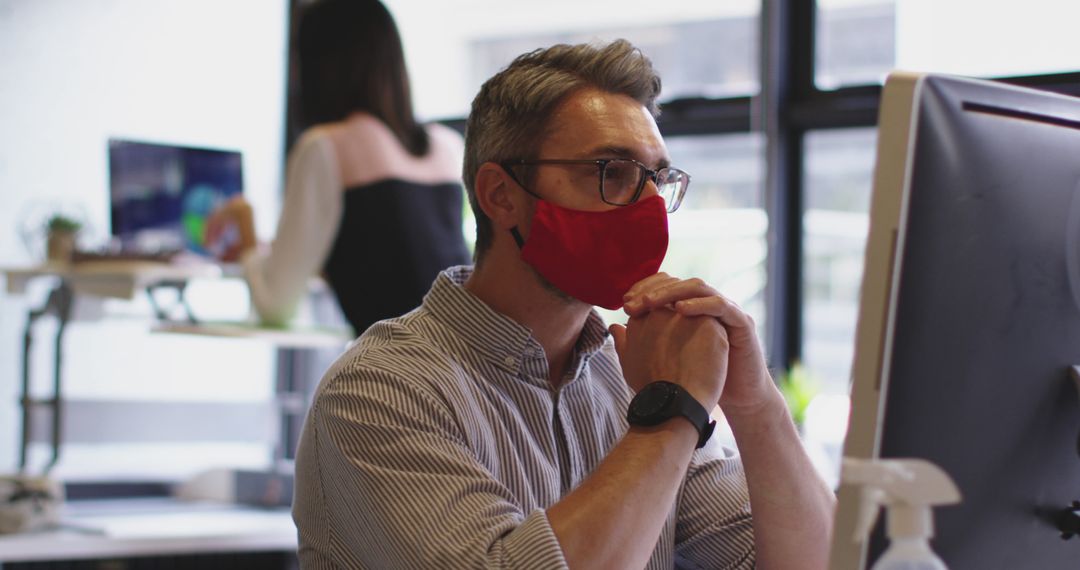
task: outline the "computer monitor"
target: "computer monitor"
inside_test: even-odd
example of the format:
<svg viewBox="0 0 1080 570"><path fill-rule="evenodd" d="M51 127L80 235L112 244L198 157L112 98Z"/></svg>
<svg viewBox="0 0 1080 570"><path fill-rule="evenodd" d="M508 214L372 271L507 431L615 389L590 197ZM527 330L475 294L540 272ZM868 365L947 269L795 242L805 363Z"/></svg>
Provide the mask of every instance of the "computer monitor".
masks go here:
<svg viewBox="0 0 1080 570"><path fill-rule="evenodd" d="M852 375L852 407L843 455L856 458L912 457L930 460L949 474L963 495L962 504L935 508L936 535L931 545L951 569L1075 568L1080 560L1080 540L1063 541L1056 521L1080 495L1080 404L1068 367L1080 363L1080 99L991 82L945 76L896 73L887 78L881 101L876 166ZM852 541L858 490L842 485L832 547L832 569L868 568L885 547L880 527L866 549Z"/></svg>
<svg viewBox="0 0 1080 570"><path fill-rule="evenodd" d="M204 238L206 220L212 210L229 197L243 191L242 154L237 151L183 146L118 139L109 139L108 146L112 236L119 240L122 250L171 251L186 249L206 254Z"/></svg>

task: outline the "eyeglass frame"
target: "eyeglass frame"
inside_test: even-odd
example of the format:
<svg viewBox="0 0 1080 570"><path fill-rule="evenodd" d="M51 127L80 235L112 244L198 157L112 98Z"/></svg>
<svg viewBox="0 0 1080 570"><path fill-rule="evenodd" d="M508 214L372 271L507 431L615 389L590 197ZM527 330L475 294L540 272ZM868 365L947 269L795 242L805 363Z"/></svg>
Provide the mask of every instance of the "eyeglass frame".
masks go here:
<svg viewBox="0 0 1080 570"><path fill-rule="evenodd" d="M642 163L632 158L612 158L610 159L518 159L502 161L498 163L522 189L531 195L538 198L543 198L527 188L514 171L513 166L531 166L553 164L584 165L593 164L598 167L598 190L604 203L615 206L628 206L638 201L644 189L646 179L650 180L659 187L657 180L661 170L673 170L683 174L685 181L667 212L673 214L679 207L691 181L691 175L681 169L669 166L665 166L652 170ZM629 162L637 166L641 174L637 187L631 199L625 203L610 202L604 194L604 182L607 165L612 162Z"/></svg>

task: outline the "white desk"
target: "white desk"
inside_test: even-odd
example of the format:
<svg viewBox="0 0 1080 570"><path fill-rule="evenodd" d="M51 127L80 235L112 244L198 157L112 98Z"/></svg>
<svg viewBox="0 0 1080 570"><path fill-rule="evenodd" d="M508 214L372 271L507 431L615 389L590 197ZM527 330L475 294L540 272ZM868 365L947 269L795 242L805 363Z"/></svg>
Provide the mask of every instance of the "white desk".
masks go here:
<svg viewBox="0 0 1080 570"><path fill-rule="evenodd" d="M190 280L201 278L221 278L226 272L221 266L207 262L189 261L174 264L148 261L92 261L75 264L48 263L32 267L0 269L6 275L8 294L23 294L29 282L42 277L58 278L69 286L73 293L109 298L133 299L136 294L164 283L185 283Z"/></svg>
<svg viewBox="0 0 1080 570"><path fill-rule="evenodd" d="M346 331L309 327L267 328L245 323L223 322L203 322L193 323L166 322L155 325L151 330L155 333L179 334L214 337L248 339L268 342L280 348L293 348L297 349L314 348L342 348L354 338Z"/></svg>
<svg viewBox="0 0 1080 570"><path fill-rule="evenodd" d="M240 323L222 323L208 322L190 323L164 322L153 327L152 332L164 334L180 334L211 337L248 339L270 343L278 348L275 396L279 419L278 436L273 455L273 465L280 466L288 464L293 458L293 451L308 404L307 400L299 381L295 361L301 350L324 348L342 349L354 338L350 332L311 327L268 328Z"/></svg>
<svg viewBox="0 0 1080 570"><path fill-rule="evenodd" d="M0 563L171 556L210 553L295 552L297 545L296 529L288 509L257 509L211 504L184 504L173 500L126 500L92 501L69 503L63 523L82 530L63 530L25 534L0 536Z"/></svg>
<svg viewBox="0 0 1080 570"><path fill-rule="evenodd" d="M153 332L237 338L247 338L269 342L280 349L277 388L284 429L292 429L295 417L303 415L303 403L298 401L291 363L297 349L328 347L344 347L352 338L352 332L314 328L265 328L243 323L200 323L182 295L189 281L196 279L213 279L239 275L236 267L219 265L196 258L184 258L175 262L131 261L90 261L73 264L46 264L24 268L0 268L6 278L8 294L23 294L31 281L48 277L56 282L43 306L30 310L24 334L22 378L20 401L22 412L22 434L19 462L20 471L26 467L31 427L31 416L34 406L44 406L50 410L52 420L51 433L52 457L46 471L58 462L61 444L62 420L60 411L63 398L61 371L64 332L76 298L106 298L130 300L142 292L146 292L158 320ZM30 353L35 320L52 315L59 323L53 341L54 366L52 396L41 399L31 399ZM154 295L157 289L171 289L177 291L176 306L183 308L183 316L176 320L173 308L160 307ZM287 459L286 446L279 442L274 460Z"/></svg>

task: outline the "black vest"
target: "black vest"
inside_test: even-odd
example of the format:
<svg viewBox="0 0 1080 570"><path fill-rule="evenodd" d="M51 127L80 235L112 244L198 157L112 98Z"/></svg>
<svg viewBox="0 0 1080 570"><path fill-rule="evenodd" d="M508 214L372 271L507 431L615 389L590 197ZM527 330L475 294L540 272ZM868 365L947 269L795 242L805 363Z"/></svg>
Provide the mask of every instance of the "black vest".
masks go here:
<svg viewBox="0 0 1080 570"><path fill-rule="evenodd" d="M450 266L467 264L472 261L462 233L463 191L458 183L446 183L431 185L391 179L345 190L343 214L335 241L323 268L326 279L334 291L345 316L358 335L378 320L399 316L417 307L440 271Z"/></svg>

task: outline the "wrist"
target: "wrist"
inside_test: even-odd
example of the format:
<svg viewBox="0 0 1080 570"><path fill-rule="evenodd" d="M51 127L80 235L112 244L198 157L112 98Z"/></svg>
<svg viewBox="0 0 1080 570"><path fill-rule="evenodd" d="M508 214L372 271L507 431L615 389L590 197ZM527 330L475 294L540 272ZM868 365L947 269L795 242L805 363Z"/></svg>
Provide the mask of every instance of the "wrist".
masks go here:
<svg viewBox="0 0 1080 570"><path fill-rule="evenodd" d="M690 449L694 449L699 438L699 434L696 428L684 418L674 417L653 426L633 425L629 427L628 434L664 440L663 446L688 444Z"/></svg>
<svg viewBox="0 0 1080 570"><path fill-rule="evenodd" d="M769 387L761 397L752 403L737 406L721 404L721 408L732 430L759 432L770 429L778 425L793 424L792 417L781 392L770 382Z"/></svg>
<svg viewBox="0 0 1080 570"><path fill-rule="evenodd" d="M667 381L655 381L646 385L631 401L626 415L629 426L652 427L670 423L674 420L678 423L680 418L697 432L698 437L696 447L700 448L707 442L715 427L715 421L711 420L708 410L688 391L681 385Z"/></svg>
<svg viewBox="0 0 1080 570"><path fill-rule="evenodd" d="M722 394L716 388L705 383L679 378L673 381L681 387L703 407L707 410L711 410L716 406Z"/></svg>

